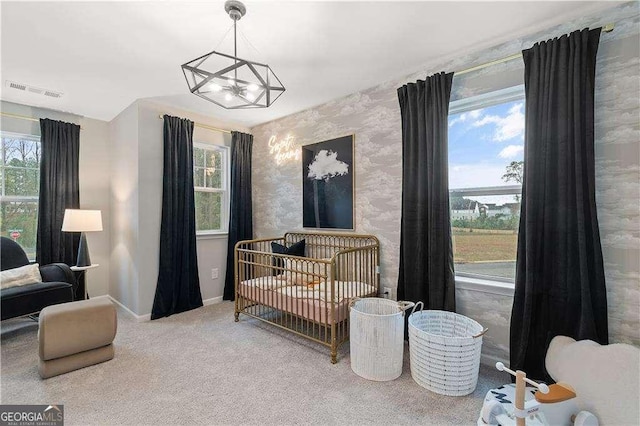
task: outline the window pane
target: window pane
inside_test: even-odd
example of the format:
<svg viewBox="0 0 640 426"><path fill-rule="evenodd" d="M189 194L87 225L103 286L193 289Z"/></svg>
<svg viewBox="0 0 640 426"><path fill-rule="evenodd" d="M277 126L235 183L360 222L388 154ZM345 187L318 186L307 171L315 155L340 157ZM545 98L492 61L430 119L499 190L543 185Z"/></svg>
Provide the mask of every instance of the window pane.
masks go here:
<svg viewBox="0 0 640 426"><path fill-rule="evenodd" d="M524 100L509 102L467 112L449 115L449 188L454 189L514 185L519 183L514 176L505 177L508 168L513 162L518 163L524 159Z"/></svg>
<svg viewBox="0 0 640 426"><path fill-rule="evenodd" d="M206 158L206 187L211 188L222 189L222 152L215 150L208 150Z"/></svg>
<svg viewBox="0 0 640 426"><path fill-rule="evenodd" d="M222 227L222 209L223 193L211 192L195 191L196 228L197 231L212 230L220 230Z"/></svg>
<svg viewBox="0 0 640 426"><path fill-rule="evenodd" d="M5 195L37 196L39 189L39 169L30 169L22 168L6 167L3 174L5 179Z"/></svg>
<svg viewBox="0 0 640 426"><path fill-rule="evenodd" d="M4 201L0 202L0 232L2 236L13 238L19 243L26 252L30 260L35 259L38 200L24 202L10 202Z"/></svg>
<svg viewBox="0 0 640 426"><path fill-rule="evenodd" d="M194 187L204 187L204 168L202 167L194 167Z"/></svg>
<svg viewBox="0 0 640 426"><path fill-rule="evenodd" d="M492 276L511 279L515 278L515 266L517 243L517 233L519 221L520 205L518 196L504 196L472 196L451 198L451 222L453 234L454 255L456 272L460 272Z"/></svg>
<svg viewBox="0 0 640 426"><path fill-rule="evenodd" d="M8 137L3 137L2 141L4 149L4 154L3 161L5 165L24 167L39 167L40 155L40 142L35 140L14 138Z"/></svg>
<svg viewBox="0 0 640 426"><path fill-rule="evenodd" d="M39 166L41 154L39 141L12 135L2 134L1 140L0 177L0 185L3 190L2 196L24 198L20 201L10 201L0 197L0 235L15 239L24 248L30 260L35 260L38 203L39 181Z"/></svg>
<svg viewBox="0 0 640 426"><path fill-rule="evenodd" d="M200 167L204 167L205 159L205 153L204 149L196 147L194 147L194 166Z"/></svg>
<svg viewBox="0 0 640 426"><path fill-rule="evenodd" d="M493 195L487 188L494 188L497 192L501 187L521 185L524 160L524 100L516 100L449 116L449 185L451 189L483 188L482 195L462 195L458 192L452 192L450 201L455 263L456 272L476 274L510 279L514 279L520 206L520 195Z"/></svg>

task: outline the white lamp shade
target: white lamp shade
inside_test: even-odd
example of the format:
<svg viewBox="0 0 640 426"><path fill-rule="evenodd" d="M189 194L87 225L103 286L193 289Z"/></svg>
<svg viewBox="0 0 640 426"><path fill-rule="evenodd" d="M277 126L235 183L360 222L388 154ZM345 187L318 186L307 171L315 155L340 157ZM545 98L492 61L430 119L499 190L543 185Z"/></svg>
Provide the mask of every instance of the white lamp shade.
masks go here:
<svg viewBox="0 0 640 426"><path fill-rule="evenodd" d="M64 232L81 232L102 231L103 229L102 225L101 210L66 209L63 221L62 230Z"/></svg>

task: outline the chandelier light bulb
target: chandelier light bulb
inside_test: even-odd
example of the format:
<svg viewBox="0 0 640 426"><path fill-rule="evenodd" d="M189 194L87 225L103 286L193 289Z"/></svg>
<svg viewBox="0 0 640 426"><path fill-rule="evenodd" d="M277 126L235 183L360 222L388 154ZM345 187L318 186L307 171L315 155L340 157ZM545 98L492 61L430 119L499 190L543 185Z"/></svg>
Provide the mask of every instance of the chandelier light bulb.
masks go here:
<svg viewBox="0 0 640 426"><path fill-rule="evenodd" d="M234 86L236 83L234 79L233 78L229 78L228 81L228 83L232 86Z"/></svg>
<svg viewBox="0 0 640 426"><path fill-rule="evenodd" d="M260 87L256 84L252 84L254 83L247 85L247 90L250 91L257 91L259 88Z"/></svg>
<svg viewBox="0 0 640 426"><path fill-rule="evenodd" d="M208 85L209 90L213 91L214 92L218 92L222 90L222 87L219 85L215 83L212 83Z"/></svg>
<svg viewBox="0 0 640 426"><path fill-rule="evenodd" d="M233 97L230 93L227 93L225 96L225 100L227 101L231 101Z"/></svg>
<svg viewBox="0 0 640 426"><path fill-rule="evenodd" d="M255 95L251 93L247 93L246 96L246 97L248 100L253 102L255 99Z"/></svg>

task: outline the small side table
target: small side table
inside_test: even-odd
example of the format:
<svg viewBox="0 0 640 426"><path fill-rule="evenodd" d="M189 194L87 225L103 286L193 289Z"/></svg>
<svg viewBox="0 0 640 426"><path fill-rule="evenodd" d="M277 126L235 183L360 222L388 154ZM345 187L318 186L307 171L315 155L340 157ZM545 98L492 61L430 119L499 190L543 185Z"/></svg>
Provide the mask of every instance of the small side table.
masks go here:
<svg viewBox="0 0 640 426"><path fill-rule="evenodd" d="M85 274L87 270L96 268L100 266L99 264L92 264L88 266L71 266L70 268L74 273L76 277L76 280L79 284L75 291L74 300L81 300L78 296L82 294L82 300L86 299L90 299L86 288Z"/></svg>

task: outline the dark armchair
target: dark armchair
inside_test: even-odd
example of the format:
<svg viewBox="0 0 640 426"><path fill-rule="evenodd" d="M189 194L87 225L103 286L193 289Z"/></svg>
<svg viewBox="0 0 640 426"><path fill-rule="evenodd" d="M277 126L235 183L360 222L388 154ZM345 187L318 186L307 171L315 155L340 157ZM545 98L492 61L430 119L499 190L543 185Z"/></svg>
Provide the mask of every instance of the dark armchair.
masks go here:
<svg viewBox="0 0 640 426"><path fill-rule="evenodd" d="M51 305L73 301L74 289L76 282L75 276L67 264L61 263L55 263L39 267L40 273L43 281L16 287L12 287L0 290L1 314L1 320L37 313L45 307ZM27 265L29 261L23 249L14 241L5 237L0 237L0 269L4 270L16 268Z"/></svg>

